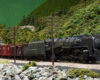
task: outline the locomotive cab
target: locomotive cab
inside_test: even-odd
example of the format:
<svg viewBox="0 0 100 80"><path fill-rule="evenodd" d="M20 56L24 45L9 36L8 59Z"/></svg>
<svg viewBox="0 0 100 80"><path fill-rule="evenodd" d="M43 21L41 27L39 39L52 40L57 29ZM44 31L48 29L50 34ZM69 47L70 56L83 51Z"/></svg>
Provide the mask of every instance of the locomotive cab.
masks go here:
<svg viewBox="0 0 100 80"><path fill-rule="evenodd" d="M52 40L51 39L47 39L46 42L46 53L47 59L48 57L51 61L52 55ZM54 41L53 45L54 43L54 60L57 60L57 55L60 49L58 48L60 48L59 45L60 47L59 43L58 43L60 38L55 38Z"/></svg>

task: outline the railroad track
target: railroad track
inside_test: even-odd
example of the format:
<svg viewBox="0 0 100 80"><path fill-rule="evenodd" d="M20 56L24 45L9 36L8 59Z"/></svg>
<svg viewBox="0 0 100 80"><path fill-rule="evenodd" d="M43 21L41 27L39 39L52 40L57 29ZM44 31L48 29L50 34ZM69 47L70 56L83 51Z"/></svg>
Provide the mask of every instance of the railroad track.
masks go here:
<svg viewBox="0 0 100 80"><path fill-rule="evenodd" d="M100 66L100 62L92 63L91 62L90 60L88 63L84 61L79 62L81 61L74 61L64 60L62 61L58 60L53 62L60 63L71 63L75 64L73 63L83 64L99 64ZM17 58L16 60L27 61L31 61L42 62L40 61L45 62L52 62L52 59L51 61L49 60L43 60L31 59L30 60L25 58L26 59L22 59L18 58L20 59ZM14 58L0 58L1 59L7 60L5 59L10 60L14 60Z"/></svg>
<svg viewBox="0 0 100 80"><path fill-rule="evenodd" d="M57 62L53 63L55 64L55 66L63 68L63 67L67 68L65 67L76 68L81 68L90 69L94 69L98 70L99 69L100 71L100 63L92 64L80 63L76 62L78 63L73 62L69 62L65 61L67 62L63 61L65 62ZM39 66L51 66L52 64L52 62L48 61L35 61L38 67ZM22 66L29 62L29 60L21 60L16 60L16 64L18 65L22 65ZM0 58L0 60L8 61L9 62L14 63L14 59ZM34 61L32 60L30 60L30 61Z"/></svg>

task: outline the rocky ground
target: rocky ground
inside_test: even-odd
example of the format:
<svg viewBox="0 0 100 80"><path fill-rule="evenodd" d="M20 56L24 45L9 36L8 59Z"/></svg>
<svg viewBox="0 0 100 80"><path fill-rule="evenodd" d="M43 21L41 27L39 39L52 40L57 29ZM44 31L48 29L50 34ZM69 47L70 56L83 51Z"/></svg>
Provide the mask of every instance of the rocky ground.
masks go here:
<svg viewBox="0 0 100 80"><path fill-rule="evenodd" d="M61 69L56 67L54 68L50 66L46 67L30 67L26 70L24 71L22 71L22 67L24 66L20 66L12 64L13 63L7 64L1 64L0 62L0 80L79 80L79 78L78 77L74 77L69 75L67 75L69 69L64 68L66 69ZM84 80L100 80L100 78L95 78L87 77L85 74L84 76Z"/></svg>

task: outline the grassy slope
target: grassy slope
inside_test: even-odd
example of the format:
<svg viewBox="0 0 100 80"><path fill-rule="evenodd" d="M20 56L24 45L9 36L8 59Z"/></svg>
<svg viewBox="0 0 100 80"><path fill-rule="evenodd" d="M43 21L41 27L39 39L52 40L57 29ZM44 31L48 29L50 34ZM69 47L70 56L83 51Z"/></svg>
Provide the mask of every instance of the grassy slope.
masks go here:
<svg viewBox="0 0 100 80"><path fill-rule="evenodd" d="M27 18L33 15L36 19L38 16L38 18L46 16L48 16L53 13L59 10L60 9L65 9L66 11L69 10L70 7L73 6L77 5L80 1L81 0L46 0L43 4L39 6L30 13L28 17L27 15Z"/></svg>
<svg viewBox="0 0 100 80"><path fill-rule="evenodd" d="M27 16L28 14L38 6L44 2L45 1L47 0L0 0L0 24L4 24L5 23L7 27L9 26L10 27L15 25L19 25L18 24L21 20L23 17L23 15Z"/></svg>
<svg viewBox="0 0 100 80"><path fill-rule="evenodd" d="M54 37L57 38L55 37L60 37L64 38L71 35L71 36L75 35L84 34L91 35L93 33L100 34L100 2L99 0L95 0L95 2L91 1L92 2L88 1L85 3L80 4L79 4L75 6L70 8L69 13L68 15L70 15L70 13L73 12L71 15L72 16L63 15L62 14L61 20L60 18L61 23L59 23L63 29L57 30L55 31L59 31L62 33L54 33ZM39 34L40 39L41 39L43 40L51 37L51 34L47 33L45 33L43 32L47 30L45 29L44 29L40 31ZM85 6L84 4L85 4L87 5Z"/></svg>
<svg viewBox="0 0 100 80"><path fill-rule="evenodd" d="M79 3L80 0L48 0L45 2L34 10L34 11L30 14L35 15L39 17L47 16L51 14L51 13L56 11L61 8L63 9L64 8L66 10L68 10L70 7L75 5Z"/></svg>

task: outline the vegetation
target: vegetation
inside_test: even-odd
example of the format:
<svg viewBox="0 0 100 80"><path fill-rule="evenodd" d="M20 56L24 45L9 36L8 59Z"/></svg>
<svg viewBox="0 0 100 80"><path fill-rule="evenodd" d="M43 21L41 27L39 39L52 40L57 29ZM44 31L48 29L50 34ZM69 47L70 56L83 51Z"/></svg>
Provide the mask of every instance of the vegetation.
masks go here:
<svg viewBox="0 0 100 80"><path fill-rule="evenodd" d="M8 64L10 62L1 60L0 63L4 64Z"/></svg>
<svg viewBox="0 0 100 80"><path fill-rule="evenodd" d="M50 2L51 0L46 0L46 2L45 2L33 11L31 14L29 14L25 19L25 16L23 16L24 19L28 21L29 22L25 22L23 20L18 24L25 25L27 24L28 25L34 25L36 30L32 31L28 28L24 28L22 31L22 29L18 29L17 32L19 32L19 36L20 35L18 39L16 37L16 44L25 44L31 42L29 41L45 40L51 38L51 34L50 33L46 33L43 31L47 31L49 30L44 27L49 27L51 26L46 26L43 24L49 24L45 22L44 21L44 15L45 15L46 14L50 16L52 15L53 16L59 16L62 17L58 20L61 22L55 24L59 24L62 26L58 26L59 27L63 28L61 29L56 30L55 28L55 31L59 31L59 33L54 33L54 38L61 37L59 38L64 38L68 36L78 35L83 34L91 35L93 33L100 34L100 5L99 7L100 1L98 0L80 0L80 2L78 2L78 0L77 1L76 5L75 6L73 5L69 6L69 8L65 8L64 5L67 4L66 2L64 3L65 0L62 1L61 3L64 4L62 9L61 5L59 6L60 8L55 9L54 12L52 12L54 5L55 4L55 5L60 4L58 1L58 3L53 3L51 4ZM13 34L9 30L5 29L6 30L2 31L1 35L4 43L14 42L13 39L9 39L11 38L7 35ZM49 12L51 14L48 14L45 12L45 14L44 13L42 12L41 14L42 6L43 6L47 5L45 6L48 6L46 8L51 5L53 6L52 8L48 8L52 11ZM40 17L37 18L34 11L39 12L40 12L40 16L39 14L36 14ZM75 0L67 0L68 2L69 4L70 2L70 1L74 2ZM32 18L32 21L29 19L29 15L31 19ZM53 0L51 1L55 1L56 2L56 0ZM53 27L57 27L57 26L55 26ZM32 16L34 17L33 19ZM43 4L46 4L45 5L44 5Z"/></svg>
<svg viewBox="0 0 100 80"><path fill-rule="evenodd" d="M95 78L99 77L99 73L94 72L91 70L87 69L83 69L79 68L80 69L70 69L68 73L70 76L79 77L80 77L80 80L83 80L84 79L84 75L87 75L89 77Z"/></svg>
<svg viewBox="0 0 100 80"><path fill-rule="evenodd" d="M24 65L23 67L23 71L29 68L29 67L33 67L37 65L36 64L33 60L33 62L30 62Z"/></svg>
<svg viewBox="0 0 100 80"><path fill-rule="evenodd" d="M1 25L0 23L0 34L3 34L2 33L3 29L5 28L5 25ZM0 35L0 36L1 36L1 35Z"/></svg>

